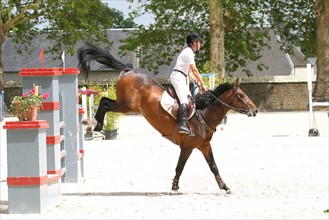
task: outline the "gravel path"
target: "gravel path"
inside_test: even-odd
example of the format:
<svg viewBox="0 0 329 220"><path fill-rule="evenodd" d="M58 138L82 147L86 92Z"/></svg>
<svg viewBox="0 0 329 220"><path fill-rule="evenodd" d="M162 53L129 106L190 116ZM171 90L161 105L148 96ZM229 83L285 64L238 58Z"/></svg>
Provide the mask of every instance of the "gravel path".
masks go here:
<svg viewBox="0 0 329 220"><path fill-rule="evenodd" d="M8 199L6 182L1 180L1 219L329 219L329 214L323 211L329 209L328 194L328 130L329 124L327 112L315 112L315 117L320 137L308 137L309 123L308 112L260 113L254 119L235 113L229 113L227 123L222 130L218 129L212 140L214 155L222 177L233 192L229 196L220 190L201 153L197 150L193 152L187 163L180 181L180 193L171 193L171 184L179 154L179 148L164 138L148 124L142 116L124 116L120 122L119 135L117 140L101 140L85 141L85 178L76 184L62 184L62 201L57 207L53 207L43 214L18 215L8 214Z"/></svg>

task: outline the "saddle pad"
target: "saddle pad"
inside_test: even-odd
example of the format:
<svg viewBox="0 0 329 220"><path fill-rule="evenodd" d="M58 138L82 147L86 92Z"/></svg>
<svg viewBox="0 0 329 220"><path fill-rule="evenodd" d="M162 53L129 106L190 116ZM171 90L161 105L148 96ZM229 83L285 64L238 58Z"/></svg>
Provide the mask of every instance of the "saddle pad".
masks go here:
<svg viewBox="0 0 329 220"><path fill-rule="evenodd" d="M175 120L177 116L178 107L179 109L178 104L167 92L168 91L164 91L164 92L161 98L160 103L160 104L164 110L170 114ZM195 107L194 109L193 107L191 112L188 112L188 119L189 119L193 116L195 112Z"/></svg>
<svg viewBox="0 0 329 220"><path fill-rule="evenodd" d="M161 98L160 103L163 109L167 112L174 118L176 119L176 117L173 113L173 107L175 103L175 100L166 92L168 91L164 91L164 92Z"/></svg>

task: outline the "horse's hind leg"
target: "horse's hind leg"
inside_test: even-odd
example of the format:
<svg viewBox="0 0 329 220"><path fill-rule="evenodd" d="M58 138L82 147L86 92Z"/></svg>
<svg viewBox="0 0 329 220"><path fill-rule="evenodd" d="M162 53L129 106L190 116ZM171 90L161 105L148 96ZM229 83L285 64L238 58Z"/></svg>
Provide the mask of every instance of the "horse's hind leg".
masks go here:
<svg viewBox="0 0 329 220"><path fill-rule="evenodd" d="M181 150L178 162L176 168L176 174L173 181L172 186L172 190L178 190L179 188L179 179L183 171L185 165L187 161L193 150L193 148L181 148Z"/></svg>
<svg viewBox="0 0 329 220"><path fill-rule="evenodd" d="M210 169L215 176L216 181L220 189L224 189L229 195L230 191L230 190L220 176L219 173L217 166L214 159L212 150L210 144L204 148L199 149L202 153L208 164L210 168Z"/></svg>
<svg viewBox="0 0 329 220"><path fill-rule="evenodd" d="M113 110L115 107L117 105L115 101L110 99L106 97L102 97L100 101L99 106L97 110L96 114L94 118L96 119L97 123L97 124L94 129L94 131L101 131L103 126L103 123L106 112Z"/></svg>

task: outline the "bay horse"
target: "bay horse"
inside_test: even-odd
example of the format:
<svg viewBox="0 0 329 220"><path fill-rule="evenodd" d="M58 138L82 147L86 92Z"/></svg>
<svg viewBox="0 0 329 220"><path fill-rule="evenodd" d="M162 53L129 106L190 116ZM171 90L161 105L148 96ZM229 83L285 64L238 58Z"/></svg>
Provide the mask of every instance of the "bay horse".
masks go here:
<svg viewBox="0 0 329 220"><path fill-rule="evenodd" d="M238 80L234 83L225 83L220 85L212 91L210 89L202 94L195 95L195 104L196 108L195 113L189 120L189 125L195 135L191 136L177 132L177 124L175 119L166 111L160 106L160 101L165 91L165 89L148 75L136 72L117 60L104 48L96 46L90 43L86 43L85 45L79 48L77 53L80 70L86 73L86 80L90 69L90 61L96 61L101 64L106 68L110 68L122 70L118 78L116 85L116 101L106 97L102 97L95 117L97 124L93 130L101 131L105 114L109 111L125 113L132 112L141 113L148 122L160 133L174 143L180 146L180 154L176 168L176 172L172 184L172 190L177 191L179 188L179 180L188 159L192 152L195 148L201 151L212 172L219 187L230 194L230 189L221 178L216 164L214 158L210 142L217 127L223 119L227 112L231 109L248 116L256 116L257 110L255 105L241 89L238 85Z"/></svg>

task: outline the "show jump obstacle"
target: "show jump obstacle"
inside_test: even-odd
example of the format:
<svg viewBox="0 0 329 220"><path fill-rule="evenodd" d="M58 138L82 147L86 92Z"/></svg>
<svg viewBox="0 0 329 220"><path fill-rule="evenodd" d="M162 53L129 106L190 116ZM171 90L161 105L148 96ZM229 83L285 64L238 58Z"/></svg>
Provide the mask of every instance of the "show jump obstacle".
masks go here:
<svg viewBox="0 0 329 220"><path fill-rule="evenodd" d="M307 64L308 85L309 103L309 123L310 127L308 135L311 136L320 136L320 134L316 126L316 124L313 111L313 107L318 106L329 106L329 102L313 102L312 91L312 76L311 63ZM329 118L329 111L328 113L327 112Z"/></svg>
<svg viewBox="0 0 329 220"><path fill-rule="evenodd" d="M8 176L7 180L8 188L9 213L41 213L51 207L59 203L61 195L61 183L76 183L83 172L83 135L79 135L81 127L79 120L79 113L83 114L83 109L78 107L79 98L78 93L78 78L79 70L75 68L27 68L21 70L19 74L22 78L23 84L23 92L28 93L34 84L40 86L43 93L48 92L49 96L46 101L44 100L36 121L29 122L23 121L18 121L6 122L3 128L7 129L7 136L8 148L7 152L8 168Z"/></svg>

